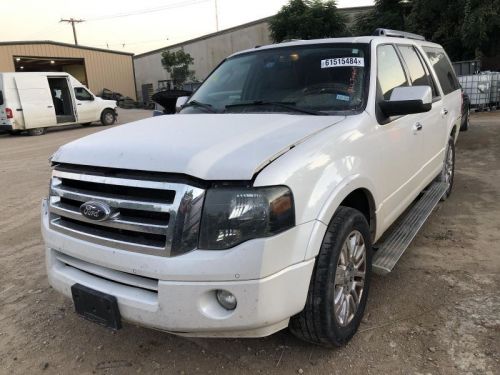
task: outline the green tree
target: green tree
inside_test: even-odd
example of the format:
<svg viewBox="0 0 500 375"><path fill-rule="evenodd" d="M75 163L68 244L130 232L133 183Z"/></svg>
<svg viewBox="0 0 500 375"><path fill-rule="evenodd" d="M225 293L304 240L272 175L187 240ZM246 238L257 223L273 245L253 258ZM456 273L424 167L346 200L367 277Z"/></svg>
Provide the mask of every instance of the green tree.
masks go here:
<svg viewBox="0 0 500 375"><path fill-rule="evenodd" d="M460 60L464 54L460 28L463 21L465 0L413 0L411 12L408 17L407 30L425 36L426 39L440 44L444 47L452 60Z"/></svg>
<svg viewBox="0 0 500 375"><path fill-rule="evenodd" d="M305 0L290 0L288 4L282 7L280 11L271 19L270 24L271 37L276 43L291 39L311 39L344 36L348 34L345 16L338 11L335 1Z"/></svg>
<svg viewBox="0 0 500 375"><path fill-rule="evenodd" d="M464 9L463 21L460 26L460 36L464 49L463 54L480 59L484 56L496 56L500 58L500 0L489 1L469 0L465 0Z"/></svg>
<svg viewBox="0 0 500 375"><path fill-rule="evenodd" d="M424 35L427 39L443 45L452 60L465 60L479 58L486 56L500 56L499 36L500 32L500 0L442 0L438 1L430 0L413 0L408 25L410 30Z"/></svg>
<svg viewBox="0 0 500 375"><path fill-rule="evenodd" d="M406 20L411 8L411 4L405 0L375 0L374 6L371 10L356 17L355 22L354 31L356 35L370 35L378 28L385 28L399 30L406 30Z"/></svg>
<svg viewBox="0 0 500 375"><path fill-rule="evenodd" d="M172 52L166 49L161 55L162 57L161 62L163 66L167 71L170 75L173 82L174 88L180 88L185 81L190 80L195 80L194 71L190 70L189 66L193 64L194 60L189 53L187 53L182 49Z"/></svg>

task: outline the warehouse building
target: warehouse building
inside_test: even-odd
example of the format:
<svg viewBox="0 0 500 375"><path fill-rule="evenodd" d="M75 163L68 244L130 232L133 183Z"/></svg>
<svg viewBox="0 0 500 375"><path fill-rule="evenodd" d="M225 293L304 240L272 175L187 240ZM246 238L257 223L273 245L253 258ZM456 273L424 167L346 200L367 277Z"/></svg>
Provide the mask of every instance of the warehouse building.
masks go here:
<svg viewBox="0 0 500 375"><path fill-rule="evenodd" d="M269 28L270 17L255 21L173 45L140 54L134 56L137 96L139 101L148 102L155 91L169 87L169 75L161 64L161 53L166 50L175 51L181 49L190 54L195 61L191 68L195 73L196 80L203 81L210 72L225 58L233 53L260 45L272 44ZM353 22L356 16L372 8L370 5L363 7L342 8L338 10L346 16L349 24Z"/></svg>
<svg viewBox="0 0 500 375"><path fill-rule="evenodd" d="M20 42L0 42L0 72L34 72L38 71L67 72L85 85L93 92L98 95L106 88L132 98L136 99L136 93L132 53L114 51L50 41L24 41Z"/></svg>

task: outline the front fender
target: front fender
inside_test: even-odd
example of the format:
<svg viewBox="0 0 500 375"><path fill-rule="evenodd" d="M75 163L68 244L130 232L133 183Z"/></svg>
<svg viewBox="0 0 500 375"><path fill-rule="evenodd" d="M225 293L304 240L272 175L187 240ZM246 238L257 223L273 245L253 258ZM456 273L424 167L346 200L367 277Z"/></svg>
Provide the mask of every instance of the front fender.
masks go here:
<svg viewBox="0 0 500 375"><path fill-rule="evenodd" d="M347 176L336 186L326 198L317 215L318 223L314 227L305 256L305 259L310 259L318 255L320 248L328 226L335 213L343 201L349 194L358 189L363 189L368 191L371 195L375 208L378 206L375 200L376 192L375 187L370 180L357 174L355 175ZM375 217L376 215L376 208L375 210Z"/></svg>
<svg viewBox="0 0 500 375"><path fill-rule="evenodd" d="M375 187L370 180L358 174L354 175L348 176L342 180L328 196L325 201L318 214L318 219L325 224L328 225L331 219L343 200L352 192L358 189L364 189L369 191L374 201L376 208L375 196L377 196Z"/></svg>

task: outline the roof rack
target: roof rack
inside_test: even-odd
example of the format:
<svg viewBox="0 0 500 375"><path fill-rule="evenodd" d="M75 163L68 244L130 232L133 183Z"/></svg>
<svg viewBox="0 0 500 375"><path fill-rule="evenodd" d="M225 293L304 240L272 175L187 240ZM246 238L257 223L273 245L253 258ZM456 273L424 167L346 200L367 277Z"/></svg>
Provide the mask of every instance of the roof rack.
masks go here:
<svg viewBox="0 0 500 375"><path fill-rule="evenodd" d="M412 39L425 41L426 40L424 36L412 33L396 30L387 29L383 28L377 28L373 33L372 35L377 36L395 37Z"/></svg>

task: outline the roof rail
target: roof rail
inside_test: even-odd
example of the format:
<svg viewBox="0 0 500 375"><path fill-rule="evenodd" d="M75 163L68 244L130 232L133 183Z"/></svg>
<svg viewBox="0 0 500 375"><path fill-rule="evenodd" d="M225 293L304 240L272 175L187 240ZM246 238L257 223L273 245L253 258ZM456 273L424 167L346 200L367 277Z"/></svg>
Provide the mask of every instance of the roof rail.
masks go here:
<svg viewBox="0 0 500 375"><path fill-rule="evenodd" d="M372 35L377 36L395 37L412 39L425 41L426 40L424 36L412 33L396 30L387 29L383 28L377 28L373 33Z"/></svg>

